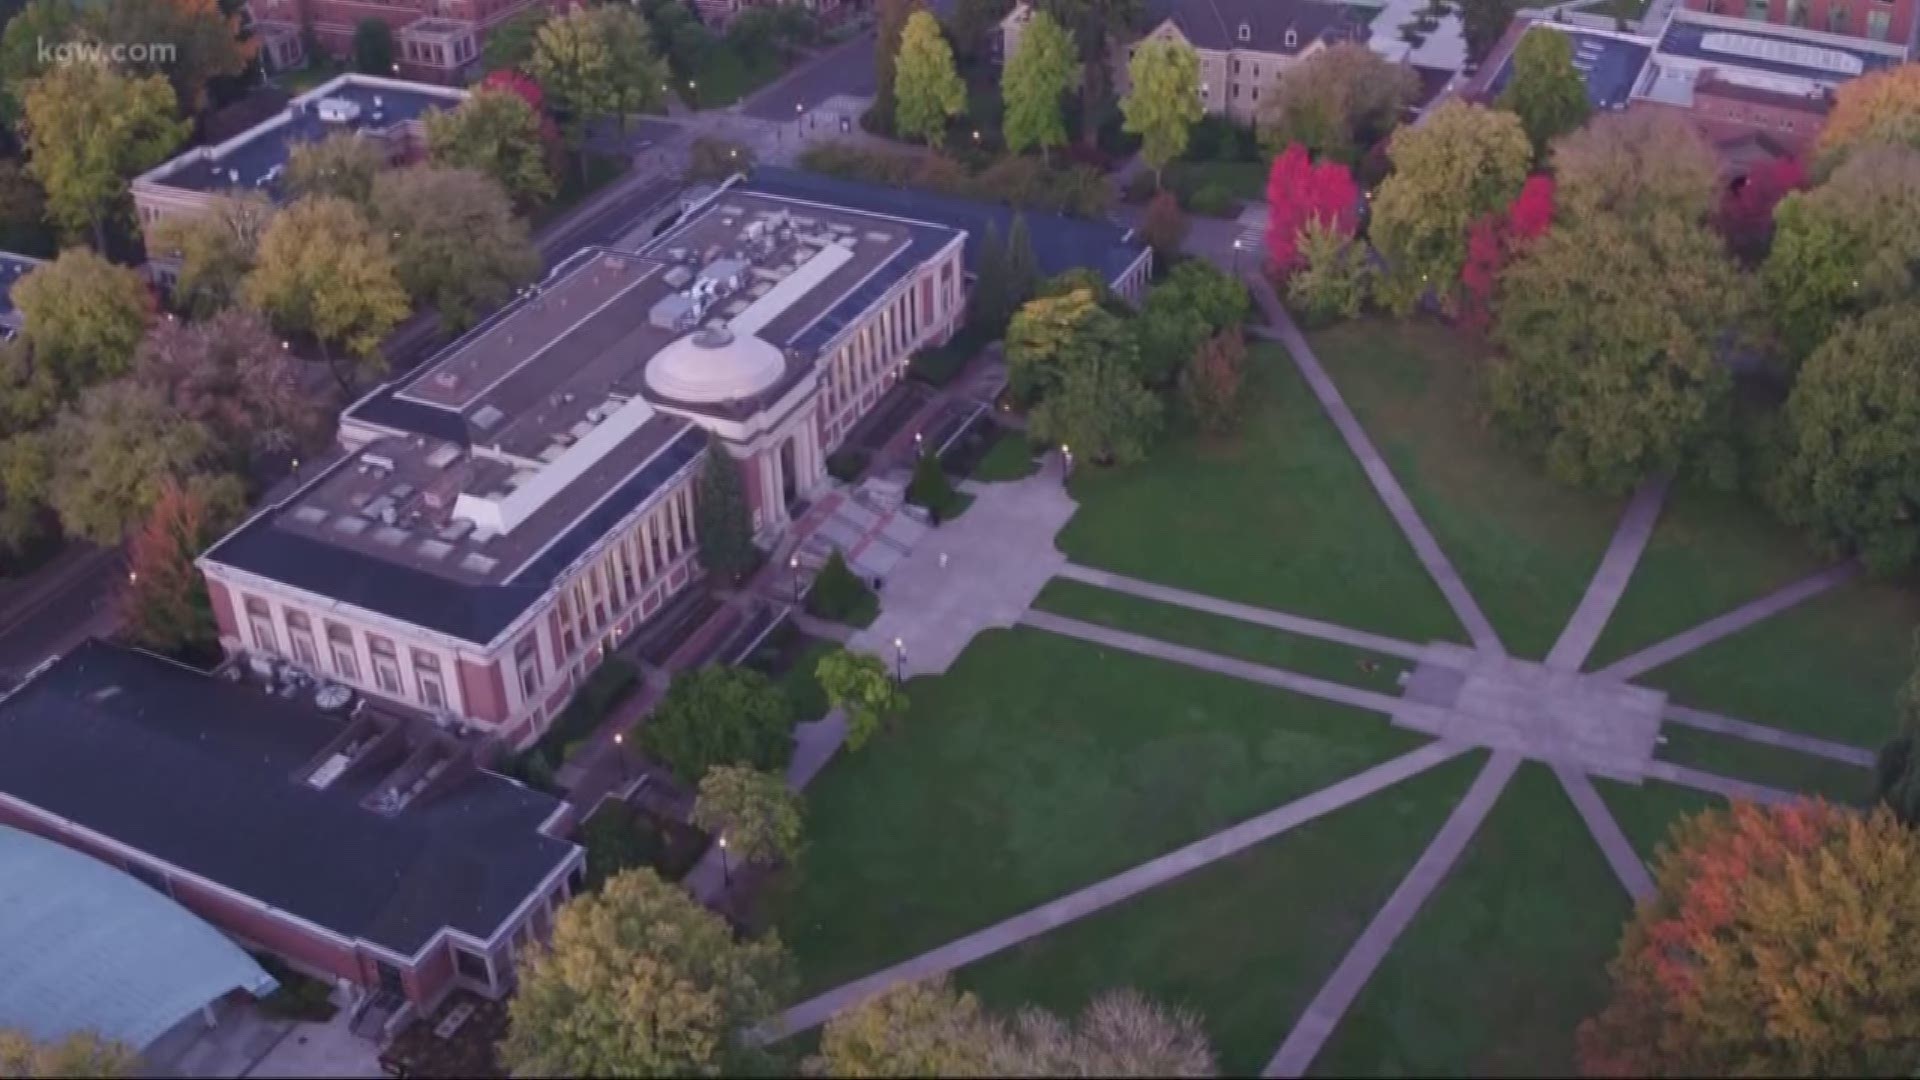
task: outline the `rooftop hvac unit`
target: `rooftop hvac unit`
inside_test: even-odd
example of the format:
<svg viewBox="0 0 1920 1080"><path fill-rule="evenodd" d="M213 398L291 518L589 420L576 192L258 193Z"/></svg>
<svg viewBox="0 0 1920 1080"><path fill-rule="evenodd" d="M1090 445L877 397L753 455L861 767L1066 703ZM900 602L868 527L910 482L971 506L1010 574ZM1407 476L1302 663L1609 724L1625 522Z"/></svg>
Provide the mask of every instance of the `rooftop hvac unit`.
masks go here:
<svg viewBox="0 0 1920 1080"><path fill-rule="evenodd" d="M344 98L325 98L318 103L317 110L319 118L325 123L349 123L358 119L362 111L358 102Z"/></svg>
<svg viewBox="0 0 1920 1080"><path fill-rule="evenodd" d="M686 294L674 293L660 299L650 310L649 320L656 328L677 332L689 329L698 319L698 312L694 300Z"/></svg>
<svg viewBox="0 0 1920 1080"><path fill-rule="evenodd" d="M370 452L362 453L361 459L364 464L372 468L390 472L394 470L395 464L391 457Z"/></svg>

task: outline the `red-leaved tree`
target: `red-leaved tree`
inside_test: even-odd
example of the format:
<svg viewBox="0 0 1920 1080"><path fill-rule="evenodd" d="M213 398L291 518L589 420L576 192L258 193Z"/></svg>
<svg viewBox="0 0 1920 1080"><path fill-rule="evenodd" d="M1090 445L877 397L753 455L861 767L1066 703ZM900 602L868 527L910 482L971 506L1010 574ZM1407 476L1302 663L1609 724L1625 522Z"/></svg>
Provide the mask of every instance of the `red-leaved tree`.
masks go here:
<svg viewBox="0 0 1920 1080"><path fill-rule="evenodd" d="M1468 232L1466 257L1461 267L1459 317L1463 324L1484 331L1492 319L1491 300L1498 275L1523 246L1545 233L1552 223L1554 190L1552 178L1542 174L1529 177L1519 194L1505 211L1486 215L1472 223Z"/></svg>
<svg viewBox="0 0 1920 1080"><path fill-rule="evenodd" d="M1201 428L1210 434L1223 435L1230 433L1238 423L1242 409L1242 389L1244 385L1246 350L1241 330L1236 326L1220 333L1204 342L1181 372L1180 387L1183 399L1191 415Z"/></svg>
<svg viewBox="0 0 1920 1080"><path fill-rule="evenodd" d="M523 98L537 114L543 111L544 91L534 79L522 72L512 69L498 69L485 76L479 85L480 89L498 89L511 92Z"/></svg>
<svg viewBox="0 0 1920 1080"><path fill-rule="evenodd" d="M204 659L217 652L217 630L204 580L193 559L218 536L219 529L237 513L237 492L224 489L212 493L168 479L143 523L132 534L128 543L128 574L119 598L125 634L135 643L157 652L186 659Z"/></svg>
<svg viewBox="0 0 1920 1080"><path fill-rule="evenodd" d="M1274 159L1266 189L1269 214L1266 238L1269 271L1282 280L1298 267L1300 259L1298 240L1302 230L1315 219L1330 225L1344 237L1351 237L1356 229L1359 197L1357 187L1347 166L1331 159L1316 163L1312 162L1304 145L1295 142Z"/></svg>
<svg viewBox="0 0 1920 1080"><path fill-rule="evenodd" d="M1788 194L1809 185L1805 169L1799 158L1790 157L1771 160L1756 166L1725 189L1716 217L1716 224L1734 255L1752 264L1763 259L1772 240L1774 207Z"/></svg>

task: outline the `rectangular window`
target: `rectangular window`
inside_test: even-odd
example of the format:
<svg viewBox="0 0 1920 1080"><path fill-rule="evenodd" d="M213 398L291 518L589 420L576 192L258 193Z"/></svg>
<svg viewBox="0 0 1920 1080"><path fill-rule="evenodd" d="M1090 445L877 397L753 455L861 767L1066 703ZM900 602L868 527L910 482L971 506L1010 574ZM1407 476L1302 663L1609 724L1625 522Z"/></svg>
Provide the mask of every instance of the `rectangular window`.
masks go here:
<svg viewBox="0 0 1920 1080"><path fill-rule="evenodd" d="M1747 11L1747 18L1759 21L1767 21L1770 14L1770 0L1748 0Z"/></svg>
<svg viewBox="0 0 1920 1080"><path fill-rule="evenodd" d="M319 670L319 660L309 619L303 612L287 610L285 616L291 650L298 663L311 670Z"/></svg>
<svg viewBox="0 0 1920 1080"><path fill-rule="evenodd" d="M540 673L535 634L530 632L516 645L515 654L516 666L523 694L526 699L531 700L538 691L540 683Z"/></svg>
<svg viewBox="0 0 1920 1080"><path fill-rule="evenodd" d="M1876 9L1869 11L1867 18L1867 36L1873 40L1882 41L1888 40L1890 29L1890 12Z"/></svg>
<svg viewBox="0 0 1920 1080"><path fill-rule="evenodd" d="M1809 18L1807 0L1787 0L1787 20L1789 24L1798 27L1807 27Z"/></svg>
<svg viewBox="0 0 1920 1080"><path fill-rule="evenodd" d="M455 946L453 950L458 975L488 987L492 986L490 965L485 957L467 949Z"/></svg>
<svg viewBox="0 0 1920 1080"><path fill-rule="evenodd" d="M257 598L250 597L246 599L245 606L255 647L264 652L277 652L277 648L271 611L266 602Z"/></svg>
<svg viewBox="0 0 1920 1080"><path fill-rule="evenodd" d="M438 657L431 653L413 649L412 658L416 683L418 687L420 700L430 708L437 710L445 707L445 697Z"/></svg>
<svg viewBox="0 0 1920 1080"><path fill-rule="evenodd" d="M328 622L325 627L335 670L340 677L351 682L357 682L359 678L354 644L351 632L343 626Z"/></svg>
<svg viewBox="0 0 1920 1080"><path fill-rule="evenodd" d="M375 635L368 635L369 650L377 684L383 692L396 696L403 694L397 655L393 643L388 639Z"/></svg>
<svg viewBox="0 0 1920 1080"><path fill-rule="evenodd" d="M1836 2L1829 8L1828 31L1835 33L1846 33L1850 20L1845 5Z"/></svg>

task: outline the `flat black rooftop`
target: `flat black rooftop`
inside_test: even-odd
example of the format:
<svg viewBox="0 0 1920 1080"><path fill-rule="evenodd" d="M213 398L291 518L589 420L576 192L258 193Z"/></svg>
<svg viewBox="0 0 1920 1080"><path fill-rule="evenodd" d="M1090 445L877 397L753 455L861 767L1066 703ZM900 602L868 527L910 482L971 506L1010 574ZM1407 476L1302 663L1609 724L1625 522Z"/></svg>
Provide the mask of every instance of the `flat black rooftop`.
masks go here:
<svg viewBox="0 0 1920 1080"><path fill-rule="evenodd" d="M292 100L285 110L220 145L192 150L144 175L142 181L206 193L231 189L262 190L277 199L281 189L277 178L278 170L284 167L295 144L318 141L340 131L380 132L422 116L431 109L456 107L466 92L450 88L351 74L339 77ZM319 103L330 100L347 102L358 108L358 117L344 123L321 119Z"/></svg>
<svg viewBox="0 0 1920 1080"><path fill-rule="evenodd" d="M538 831L560 806L556 800L496 774L478 771L390 816L360 806L381 774L349 772L322 791L300 781L298 772L341 732L344 722L249 687L230 683L136 650L93 640L80 646L0 701L0 792L175 866L341 934L412 956L445 926L488 940L530 895L573 856L576 846Z"/></svg>
<svg viewBox="0 0 1920 1080"><path fill-rule="evenodd" d="M1903 62L1904 50L1897 45L1750 20L1713 16L1682 9L1676 11L1659 40L1658 51L1663 55L1724 64L1730 68L1743 68L1832 85Z"/></svg>

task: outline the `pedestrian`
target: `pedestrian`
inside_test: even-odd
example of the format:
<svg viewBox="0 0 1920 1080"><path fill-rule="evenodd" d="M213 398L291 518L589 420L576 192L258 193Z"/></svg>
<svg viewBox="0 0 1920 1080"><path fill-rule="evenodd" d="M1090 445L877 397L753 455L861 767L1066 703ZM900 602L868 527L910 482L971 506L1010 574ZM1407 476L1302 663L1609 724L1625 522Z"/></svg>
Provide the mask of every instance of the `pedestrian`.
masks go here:
<svg viewBox="0 0 1920 1080"><path fill-rule="evenodd" d="M947 552L943 551L939 553L939 565L942 570L947 568L949 557Z"/></svg>

